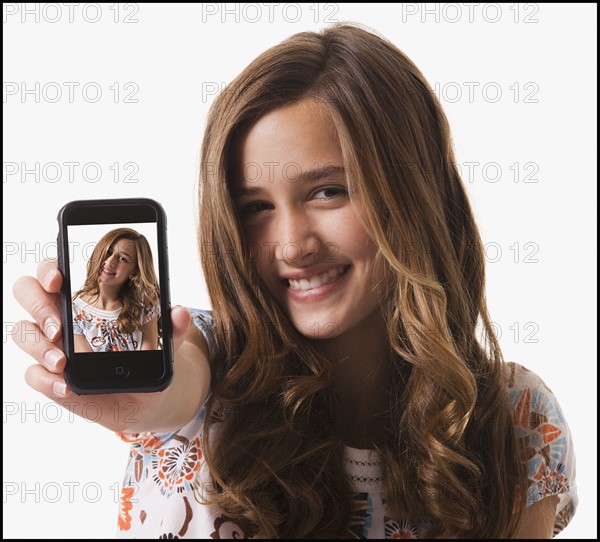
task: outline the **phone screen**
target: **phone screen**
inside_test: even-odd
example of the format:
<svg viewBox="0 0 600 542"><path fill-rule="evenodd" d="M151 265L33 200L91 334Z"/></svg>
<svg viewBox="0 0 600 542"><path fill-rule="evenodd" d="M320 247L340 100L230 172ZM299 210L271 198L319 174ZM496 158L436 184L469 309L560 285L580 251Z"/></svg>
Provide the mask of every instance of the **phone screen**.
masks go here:
<svg viewBox="0 0 600 542"><path fill-rule="evenodd" d="M68 225L70 268L70 285L73 301L73 319L74 333L85 338L85 344L80 340L74 344L75 352L133 351L162 348L159 328L156 341L144 340L141 328L127 334L118 330L118 313L123 312L123 304L131 305L137 302L141 305L141 310L135 311L142 326L148 325L155 317L160 324L160 287L158 283L158 253L156 223L123 223L106 225ZM107 304L95 287L99 281L123 298L112 305Z"/></svg>
<svg viewBox="0 0 600 542"><path fill-rule="evenodd" d="M130 391L157 391L167 386L172 376L172 351L169 313L170 309L165 216L161 206L155 200L141 199L87 200L66 204L59 214L59 262L64 279L61 295L63 320L63 343L67 360L65 379L76 393L104 393Z"/></svg>

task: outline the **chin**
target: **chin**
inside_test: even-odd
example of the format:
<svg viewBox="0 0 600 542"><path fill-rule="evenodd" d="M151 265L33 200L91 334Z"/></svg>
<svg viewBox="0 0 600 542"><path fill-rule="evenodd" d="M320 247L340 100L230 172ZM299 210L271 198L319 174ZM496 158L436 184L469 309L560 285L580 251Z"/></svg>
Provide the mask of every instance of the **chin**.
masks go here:
<svg viewBox="0 0 600 542"><path fill-rule="evenodd" d="M307 338L317 340L332 339L341 335L348 329L347 323L340 325L338 322L331 319L327 320L307 319L300 319L295 320L291 318L297 331Z"/></svg>

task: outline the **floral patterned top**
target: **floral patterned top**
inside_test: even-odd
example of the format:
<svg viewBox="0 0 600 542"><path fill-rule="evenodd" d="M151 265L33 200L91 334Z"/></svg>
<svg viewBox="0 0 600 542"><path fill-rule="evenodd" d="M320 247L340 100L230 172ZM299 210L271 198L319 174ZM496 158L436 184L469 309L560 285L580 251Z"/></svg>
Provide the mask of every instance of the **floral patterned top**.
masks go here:
<svg viewBox="0 0 600 542"><path fill-rule="evenodd" d="M121 492L117 538L254 538L260 535L250 527L233 523L216 507L201 503L206 488L212 487L212 480L203 458L202 428L206 413L203 405L194 419L180 430L165 434L148 433L134 434L116 433L125 441L131 443L129 460ZM560 532L572 518L578 502L575 480L575 459L570 431L556 398L540 378L533 372L511 361L505 365L509 375L507 394L514 409L515 430L529 451L529 483L527 497L527 506L553 494L559 497L553 535ZM346 447L345 467L353 489L351 532L357 538L423 538L427 524L415 524L389 517L386 512L380 461L376 451ZM211 351L211 312L191 309L194 322L204 333ZM218 430L219 422L217 418L209 429L209 438Z"/></svg>
<svg viewBox="0 0 600 542"><path fill-rule="evenodd" d="M88 303L78 296L72 303L73 321L73 334L84 335L94 352L125 351L141 350L142 344L142 331L138 330L131 334L125 335L120 332L117 326L117 320L121 310L108 311L99 309ZM158 306L148 307L142 312L141 319L142 326L160 315L160 307Z"/></svg>

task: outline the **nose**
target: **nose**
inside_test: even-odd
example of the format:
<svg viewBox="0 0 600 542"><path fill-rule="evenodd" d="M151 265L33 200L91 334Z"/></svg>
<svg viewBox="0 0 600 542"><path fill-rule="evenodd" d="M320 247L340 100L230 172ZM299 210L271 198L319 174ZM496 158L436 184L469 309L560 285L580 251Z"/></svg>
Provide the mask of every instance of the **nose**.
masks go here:
<svg viewBox="0 0 600 542"><path fill-rule="evenodd" d="M105 265L107 265L112 266L113 260L114 262L115 255L113 254L109 255L107 255L107 257L105 260Z"/></svg>
<svg viewBox="0 0 600 542"><path fill-rule="evenodd" d="M319 236L317 225L304 210L291 209L281 212L276 221L276 226L275 231L277 237L273 240L276 242L275 253L277 259L287 264L301 267L316 263L318 260L321 243L320 234Z"/></svg>

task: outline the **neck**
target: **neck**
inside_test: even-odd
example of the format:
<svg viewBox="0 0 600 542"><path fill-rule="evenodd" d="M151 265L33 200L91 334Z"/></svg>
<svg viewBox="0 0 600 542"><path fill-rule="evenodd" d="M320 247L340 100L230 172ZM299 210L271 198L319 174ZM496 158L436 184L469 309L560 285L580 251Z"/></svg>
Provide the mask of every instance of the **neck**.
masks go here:
<svg viewBox="0 0 600 542"><path fill-rule="evenodd" d="M360 330L354 328L330 340L316 341L317 349L331 361L333 367L332 390L337 401L336 427L340 437L346 445L357 448L371 448L380 441L384 435L389 399L390 384L392 375L390 348L385 325L379 314L375 312L360 324Z"/></svg>
<svg viewBox="0 0 600 542"><path fill-rule="evenodd" d="M118 297L119 289L115 288L107 287L101 284L99 287L99 295L91 298L91 302L97 309L110 311L122 308L122 304Z"/></svg>

